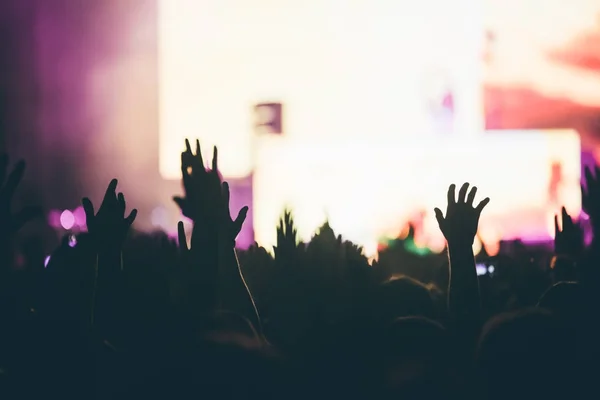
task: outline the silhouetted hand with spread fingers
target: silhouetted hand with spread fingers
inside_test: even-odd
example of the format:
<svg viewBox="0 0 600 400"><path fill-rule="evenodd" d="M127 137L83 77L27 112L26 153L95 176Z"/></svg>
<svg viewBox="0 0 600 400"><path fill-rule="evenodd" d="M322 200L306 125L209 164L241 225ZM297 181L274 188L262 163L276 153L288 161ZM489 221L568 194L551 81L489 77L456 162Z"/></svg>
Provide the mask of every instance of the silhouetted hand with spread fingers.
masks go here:
<svg viewBox="0 0 600 400"><path fill-rule="evenodd" d="M561 213L562 229L559 226L559 216L555 215L554 223L555 225L555 236L554 240L555 254L569 256L577 259L582 253L584 249L584 238L583 231L579 224L575 223L571 217L567 212L565 207L562 207Z"/></svg>
<svg viewBox="0 0 600 400"><path fill-rule="evenodd" d="M479 219L482 211L489 202L490 198L484 198L475 208L473 205L477 189L476 187L472 187L467 196L467 192L469 188L469 183L464 183L459 191L458 198L456 200L456 185L453 184L449 187L447 195L448 201L445 217L439 208L435 208L435 215L441 230L449 244L456 243L472 245L477 232Z"/></svg>
<svg viewBox="0 0 600 400"><path fill-rule="evenodd" d="M435 214L440 228L448 243L450 278L448 292L448 306L453 328L459 334L461 345L469 350L473 348L481 326L481 313L478 278L477 277L475 259L472 248L477 232L479 219L482 211L489 202L490 198L485 198L475 208L473 204L477 190L474 186L467 195L469 184L465 182L459 190L458 199L456 199L456 185L450 185L447 195L447 208L445 217L439 208L435 208Z"/></svg>
<svg viewBox="0 0 600 400"><path fill-rule="evenodd" d="M41 215L41 209L37 207L27 207L14 214L11 209L12 201L17 188L21 181L25 171L26 165L23 160L19 161L12 170L8 174L9 160L7 155L3 154L0 157L0 239L2 247L10 247L10 243L16 233L28 222L34 218Z"/></svg>
<svg viewBox="0 0 600 400"><path fill-rule="evenodd" d="M118 183L117 179L113 179L108 186L98 212L95 214L94 207L89 198L82 199L82 203L86 216L86 221L89 233L99 250L116 250L120 251L126 236L137 215L137 210L133 209L127 217L125 217L126 203L123 193L115 193Z"/></svg>
<svg viewBox="0 0 600 400"><path fill-rule="evenodd" d="M185 197L174 197L174 201L178 204L184 215L194 221L194 234L192 238L196 243L198 239L203 241L218 237L235 244L235 239L239 233L247 215L248 207L243 207L234 220L231 216L229 208L230 194L228 182L222 182L218 169L218 150L214 146L213 151L212 169L205 169L199 141L196 142L196 154L192 153L188 139L186 141L186 149L181 156L181 167Z"/></svg>

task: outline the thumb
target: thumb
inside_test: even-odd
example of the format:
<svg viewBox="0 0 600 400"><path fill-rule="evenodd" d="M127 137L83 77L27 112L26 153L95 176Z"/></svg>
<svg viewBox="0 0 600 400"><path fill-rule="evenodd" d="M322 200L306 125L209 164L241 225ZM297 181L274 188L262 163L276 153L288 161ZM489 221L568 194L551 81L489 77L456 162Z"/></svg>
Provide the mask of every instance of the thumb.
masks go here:
<svg viewBox="0 0 600 400"><path fill-rule="evenodd" d="M185 206L185 199L179 196L175 196L172 198L173 200L181 210L183 210Z"/></svg>
<svg viewBox="0 0 600 400"><path fill-rule="evenodd" d="M249 208L245 205L239 212L234 222L234 225L236 234L240 232L243 224L247 216L248 210Z"/></svg>
<svg viewBox="0 0 600 400"><path fill-rule="evenodd" d="M437 221L440 228L441 229L444 224L445 220L442 211L438 208L436 207L434 210L435 216Z"/></svg>

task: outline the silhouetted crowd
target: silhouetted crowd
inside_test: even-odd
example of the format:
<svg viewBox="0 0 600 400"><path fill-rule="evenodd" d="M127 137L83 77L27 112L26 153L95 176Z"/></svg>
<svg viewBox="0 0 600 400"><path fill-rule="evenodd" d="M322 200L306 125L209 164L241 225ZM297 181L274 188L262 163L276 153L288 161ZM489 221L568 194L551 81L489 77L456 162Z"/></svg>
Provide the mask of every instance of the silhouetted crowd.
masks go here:
<svg viewBox="0 0 600 400"><path fill-rule="evenodd" d="M595 398L600 357L598 311L600 276L600 233L585 247L582 227L564 211L557 217L554 254L515 245L511 252L492 257L472 252L480 215L490 199L475 201L477 187L449 185L447 203L434 212L448 246L444 254L415 254L407 245L413 235L390 242L375 261L368 261L360 247L341 238L325 223L307 244L298 239L292 212L284 211L278 227L274 255L257 245L243 251L235 250L235 240L246 218L247 206L232 216L229 205L229 188L218 172L217 149L208 169L197 142L193 152L188 141L180 159L184 196L174 198L184 216L194 222L191 237L186 237L183 221L178 224L178 242L161 233L139 233L131 229L138 211L129 211L116 179L110 182L102 201L82 199L88 232L66 237L48 260L35 244L24 245L18 241L18 230L41 213L35 207L12 211L11 203L25 170L24 161L11 168L7 156L0 156L0 399L443 399L503 399ZM595 233L600 232L600 169L586 171L582 205ZM489 266L479 277L475 265Z"/></svg>

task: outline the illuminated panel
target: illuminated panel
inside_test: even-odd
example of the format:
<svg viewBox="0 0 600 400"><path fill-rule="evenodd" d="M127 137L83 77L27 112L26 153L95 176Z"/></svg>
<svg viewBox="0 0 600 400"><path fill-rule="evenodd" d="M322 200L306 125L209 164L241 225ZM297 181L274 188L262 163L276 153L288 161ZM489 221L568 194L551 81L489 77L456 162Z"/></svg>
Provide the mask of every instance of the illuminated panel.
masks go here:
<svg viewBox="0 0 600 400"><path fill-rule="evenodd" d="M469 182L478 186L479 196L489 196L491 200L482 217L480 224L484 240L521 238L532 240L548 239L550 232L550 223L557 206L549 201L549 192L552 163L562 164L561 202L574 216L580 213L580 145L578 135L570 131L540 132L536 131L504 132L485 134L469 140L435 138L408 138L391 142L359 141L313 143L297 140L263 139L258 147L257 166L254 177L254 226L257 241L266 246L272 246L276 238L275 227L283 209L287 206L293 210L301 238L307 240L328 217L333 228L353 241L370 247L383 235L396 233L415 212L426 210L425 242L434 249L443 244L432 210L436 206L443 208L446 203L446 190L450 183Z"/></svg>
<svg viewBox="0 0 600 400"><path fill-rule="evenodd" d="M353 139L369 137L389 140L400 135L414 136L435 133L439 128L432 113L432 103L440 102L439 94L452 89L457 110L455 128L469 133L482 126L477 63L481 21L476 0L425 0L410 3L381 0L344 1L340 0L159 0L159 70L160 172L167 179L179 178L179 157L184 137L201 138L208 156L212 144L219 145L222 171L229 178L247 176L252 169L253 151L252 145L253 105L265 102L280 102L284 104L284 133L287 137L320 140L326 138Z"/></svg>

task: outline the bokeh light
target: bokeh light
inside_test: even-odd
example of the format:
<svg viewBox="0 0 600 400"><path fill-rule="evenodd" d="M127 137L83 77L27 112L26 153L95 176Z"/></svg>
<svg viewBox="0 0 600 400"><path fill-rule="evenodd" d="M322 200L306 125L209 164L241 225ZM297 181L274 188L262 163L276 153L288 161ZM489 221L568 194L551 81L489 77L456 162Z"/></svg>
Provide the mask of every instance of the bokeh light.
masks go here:
<svg viewBox="0 0 600 400"><path fill-rule="evenodd" d="M83 229L86 225L86 218L85 211L82 206L78 206L73 212L73 215L75 219L75 225Z"/></svg>
<svg viewBox="0 0 600 400"><path fill-rule="evenodd" d="M48 223L51 227L56 228L60 228L61 226L61 212L58 210L50 210L48 214Z"/></svg>
<svg viewBox="0 0 600 400"><path fill-rule="evenodd" d="M75 218L73 214L70 210L64 210L61 215L60 218L60 225L61 225L63 229L67 230L72 229L75 224Z"/></svg>

